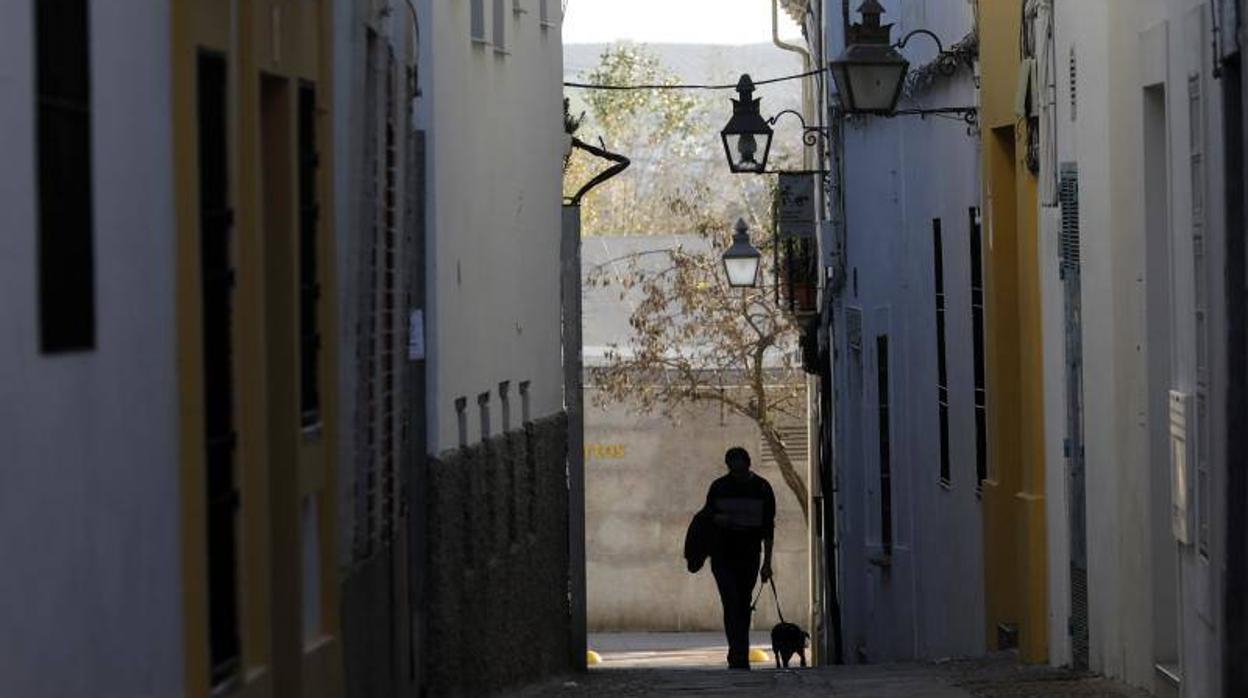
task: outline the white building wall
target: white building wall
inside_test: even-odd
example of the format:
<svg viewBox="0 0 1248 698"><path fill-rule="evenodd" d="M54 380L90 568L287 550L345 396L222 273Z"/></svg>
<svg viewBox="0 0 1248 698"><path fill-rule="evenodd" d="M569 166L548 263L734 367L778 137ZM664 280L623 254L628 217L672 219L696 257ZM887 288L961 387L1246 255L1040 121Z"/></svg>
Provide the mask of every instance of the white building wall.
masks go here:
<svg viewBox="0 0 1248 698"><path fill-rule="evenodd" d="M1057 111L1058 163L1075 162L1079 169L1082 271L1084 415L1086 441L1091 669L1168 696L1171 689L1154 666L1178 659L1183 696L1220 696L1219 602L1216 540L1208 562L1168 535L1170 491L1157 491L1169 478L1167 415L1160 410L1161 389L1193 390L1195 382L1195 289L1192 238L1192 179L1188 76L1196 73L1202 80L1209 298L1221 298L1220 104L1210 72L1208 4L1186 0L1146 0L1102 3L1056 0ZM1165 144L1151 144L1146 126L1146 88L1165 88ZM1064 615L1051 613L1050 638L1059 638L1051 659L1056 663L1069 660ZM1149 147L1162 148L1168 164L1165 187L1150 183ZM1050 508L1049 541L1067 541L1065 513ZM1210 395L1211 445L1220 446L1220 394ZM1068 562L1063 551L1051 547L1050 560L1059 580ZM1068 603L1069 585L1062 583L1051 592L1051 603ZM1069 61L1072 49L1078 66L1073 108ZM1212 492L1218 492L1220 455L1214 451ZM1210 337L1222 336L1223 319L1211 318ZM1049 450L1061 454L1061 434L1050 434ZM1060 297L1045 293L1046 313L1062 301ZM1178 635L1178 657L1168 657L1172 635ZM1162 380L1151 371L1171 357ZM1158 236L1156 210L1168 211ZM1222 513L1215 508L1211 522L1215 536ZM1210 354L1216 387L1218 356ZM1157 209L1156 196L1165 197L1165 207Z"/></svg>
<svg viewBox="0 0 1248 698"><path fill-rule="evenodd" d="M2 0L0 8L0 176L0 335L0 561L0 696L180 696L182 657L176 404L169 13L167 4L91 2L90 34L96 341L94 351L45 356L39 352L33 2Z"/></svg>
<svg viewBox="0 0 1248 698"><path fill-rule="evenodd" d="M469 2L423 2L422 17L423 92L418 118L428 134L429 202L427 339L429 354L429 451L435 454L458 445L455 399L467 398L469 444L480 439L476 396L489 391L497 434L499 382L512 381L513 414L519 415L518 384L530 381L531 417L537 419L562 410L559 273L560 265L562 126L562 52L558 2L549 0L552 26L539 25L539 0L521 0L522 13L513 12L511 0L506 0L504 11L506 50L470 38ZM485 0L486 37L492 36L492 0Z"/></svg>
<svg viewBox="0 0 1248 698"><path fill-rule="evenodd" d="M846 284L836 303L834 337L840 355L835 374L839 418L837 469L840 497L837 506L844 644L846 661L874 661L975 655L984 652L984 604L980 506L977 499L970 254L970 210L979 204L978 136L958 119L904 117L888 120L866 117L845 126ZM893 548L890 564L882 565L875 337L889 334L892 466ZM895 41L914 28L936 31L948 48L973 29L972 5L938 0L885 2ZM948 379L950 394L949 442L951 475L949 487L941 485L932 219L942 219ZM954 78L941 78L915 102L903 101L901 108L971 106L977 102L970 69L964 67ZM861 374L846 343L846 313L858 308L863 317ZM907 56L916 68L937 55L934 43L920 35L907 46ZM842 50L840 10L828 11L829 56Z"/></svg>

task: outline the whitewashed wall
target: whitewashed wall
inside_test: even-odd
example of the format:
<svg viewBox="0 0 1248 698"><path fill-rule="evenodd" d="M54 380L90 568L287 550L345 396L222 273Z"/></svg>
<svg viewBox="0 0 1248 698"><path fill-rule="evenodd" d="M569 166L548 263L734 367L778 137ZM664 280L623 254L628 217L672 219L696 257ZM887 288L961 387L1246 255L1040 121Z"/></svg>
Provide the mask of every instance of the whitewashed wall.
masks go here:
<svg viewBox="0 0 1248 698"><path fill-rule="evenodd" d="M51 356L39 354L33 2L2 0L0 10L0 190L0 449L0 561L0 696L172 696L181 694L182 664L176 404L169 13L167 3L91 2L90 36L95 289L97 340L93 351Z"/></svg>
<svg viewBox="0 0 1248 698"><path fill-rule="evenodd" d="M561 43L557 2L549 1L555 26L539 25L538 0L520 0L524 13L513 12L511 0L505 1L506 53L470 38L469 2L424 1L421 6L422 97L417 119L428 131L429 199L427 335L430 367L428 388L429 450L435 454L459 444L454 400L467 397L469 444L480 438L476 395L490 391L495 434L499 423L498 384L510 380L514 428L520 413L519 383L531 381L531 416L536 419L562 410L559 282L561 169L564 141L562 124ZM491 36L492 0L486 0L486 37Z"/></svg>
<svg viewBox="0 0 1248 698"><path fill-rule="evenodd" d="M1224 476L1221 395L1215 388L1210 403L1214 506L1210 520L1214 537L1208 562L1169 536L1168 421L1160 396L1163 389L1193 390L1195 383L1195 288L1192 249L1192 180L1188 77L1197 74L1202 85L1209 298L1222 298L1221 104L1212 72L1208 4L1175 0L1099 3L1056 0L1058 161L1079 164L1083 278L1082 288L1091 661L1093 670L1165 694L1171 690L1153 666L1177 654L1184 696L1221 695L1221 594L1217 572L1223 516L1219 486ZM1147 131L1145 88L1164 88L1164 137ZM1212 384L1225 385L1221 342L1211 342ZM1073 46L1077 61L1077 103L1072 114L1068 61ZM1048 538L1065 540L1069 533L1064 519L1050 514ZM1157 168L1150 151L1167 163L1163 186L1145 176ZM1216 307L1210 323L1211 338L1223 336L1224 321ZM1064 635L1065 618L1053 613L1050 638ZM1062 645L1053 662L1068 658ZM1051 597L1069 593L1065 587L1053 590ZM1067 562L1050 555L1052 566Z"/></svg>
<svg viewBox="0 0 1248 698"><path fill-rule="evenodd" d="M970 208L980 204L978 136L959 120L906 117L888 120L870 117L845 126L846 284L834 314L839 356L835 377L841 413L837 463L840 494L837 506L844 644L846 661L968 656L983 653L984 604L981 517L977 496L970 280ZM889 334L894 552L887 571L869 560L881 554L875 336ZM942 218L950 422L951 485L939 484L939 427L932 219ZM974 26L971 5L940 0L892 0L885 3L895 40L920 27L936 32L947 47L963 38ZM899 107L975 106L976 96L970 72L964 68L954 79L941 78L917 101ZM848 309L859 308L863 316L861 392L851 371L845 321ZM907 46L907 56L915 68L937 55L934 42L919 36ZM829 56L843 48L839 4L826 14Z"/></svg>

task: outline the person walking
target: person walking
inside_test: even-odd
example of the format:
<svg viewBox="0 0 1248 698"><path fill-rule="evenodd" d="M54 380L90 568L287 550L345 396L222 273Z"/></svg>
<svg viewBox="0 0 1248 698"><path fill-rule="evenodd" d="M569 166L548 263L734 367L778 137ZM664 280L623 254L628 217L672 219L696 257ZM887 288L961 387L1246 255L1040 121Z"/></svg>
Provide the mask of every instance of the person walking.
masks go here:
<svg viewBox="0 0 1248 698"><path fill-rule="evenodd" d="M723 607L725 633L729 647L727 662L730 669L749 670L749 637L751 622L751 598L756 578L768 583L773 574L771 567L774 536L775 501L773 490L767 480L752 471L749 453L744 448L733 447L724 454L729 473L715 480L709 488L704 509L710 514L719 532L719 540L711 554L711 566Z"/></svg>

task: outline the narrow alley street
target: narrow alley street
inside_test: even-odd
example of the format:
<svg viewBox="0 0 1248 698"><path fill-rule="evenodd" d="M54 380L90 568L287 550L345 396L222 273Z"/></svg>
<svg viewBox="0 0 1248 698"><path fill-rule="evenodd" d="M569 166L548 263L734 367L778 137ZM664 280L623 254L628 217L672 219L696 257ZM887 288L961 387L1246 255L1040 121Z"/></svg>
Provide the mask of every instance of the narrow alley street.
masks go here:
<svg viewBox="0 0 1248 698"><path fill-rule="evenodd" d="M1247 0L0 0L0 634L0 698L357 698L699 696L918 698L1248 698L1248 71Z"/></svg>
<svg viewBox="0 0 1248 698"><path fill-rule="evenodd" d="M556 678L507 694L515 698L562 697L659 696L732 696L769 695L789 697L832 696L847 698L1141 698L1148 695L1090 675L1046 667L1019 667L1012 652L975 660L804 668L775 669L768 650L769 663L756 663L749 673L722 669L723 638L707 633L687 634L626 634L591 636L592 644L603 649L601 664L580 675ZM755 632L751 639L754 647L767 647L766 633Z"/></svg>

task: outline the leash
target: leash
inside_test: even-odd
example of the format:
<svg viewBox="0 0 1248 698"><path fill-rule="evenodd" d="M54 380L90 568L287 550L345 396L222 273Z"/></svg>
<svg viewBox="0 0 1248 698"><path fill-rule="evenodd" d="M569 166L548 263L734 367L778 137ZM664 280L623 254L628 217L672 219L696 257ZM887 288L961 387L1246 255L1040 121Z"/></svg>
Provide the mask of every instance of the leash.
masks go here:
<svg viewBox="0 0 1248 698"><path fill-rule="evenodd" d="M776 605L777 613L781 622L783 623L787 622L783 615L780 602L778 597L778 593L774 581L774 574L768 581ZM758 591L751 604L751 613L756 610L758 601L763 592L764 585L760 585Z"/></svg>

